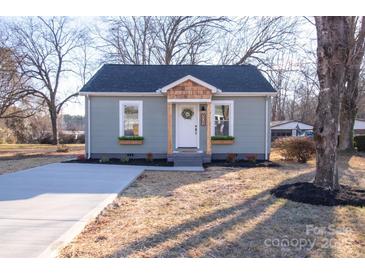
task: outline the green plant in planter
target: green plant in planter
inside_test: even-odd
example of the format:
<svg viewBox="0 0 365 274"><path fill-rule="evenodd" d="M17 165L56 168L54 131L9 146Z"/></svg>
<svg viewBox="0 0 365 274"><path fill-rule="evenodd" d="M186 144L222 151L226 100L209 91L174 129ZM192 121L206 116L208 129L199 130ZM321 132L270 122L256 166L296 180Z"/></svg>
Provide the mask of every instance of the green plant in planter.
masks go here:
<svg viewBox="0 0 365 274"><path fill-rule="evenodd" d="M233 136L213 136L212 135L211 140L233 140L236 138Z"/></svg>
<svg viewBox="0 0 365 274"><path fill-rule="evenodd" d="M121 136L117 138L119 139L117 140L122 140L120 141L125 140L144 140L144 137L142 136Z"/></svg>

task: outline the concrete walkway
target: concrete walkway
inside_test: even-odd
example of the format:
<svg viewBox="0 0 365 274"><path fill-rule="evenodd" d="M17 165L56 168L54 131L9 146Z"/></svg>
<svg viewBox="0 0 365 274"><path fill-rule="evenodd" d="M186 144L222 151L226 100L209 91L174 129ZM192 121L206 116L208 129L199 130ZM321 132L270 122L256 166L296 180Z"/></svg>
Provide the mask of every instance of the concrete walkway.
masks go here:
<svg viewBox="0 0 365 274"><path fill-rule="evenodd" d="M145 170L170 171L204 171L202 167L160 167L109 165L56 163L8 174L0 175L0 257L56 257L59 247L72 240L84 227L90 220L98 215L104 207L113 201L117 195Z"/></svg>
<svg viewBox="0 0 365 274"><path fill-rule="evenodd" d="M144 171L144 167L132 166L101 165L89 164L67 164L57 163L8 174L0 175L0 257L23 257L54 256L59 246L69 241L82 230L86 223L99 214L101 210L115 198L119 192L125 188Z"/></svg>

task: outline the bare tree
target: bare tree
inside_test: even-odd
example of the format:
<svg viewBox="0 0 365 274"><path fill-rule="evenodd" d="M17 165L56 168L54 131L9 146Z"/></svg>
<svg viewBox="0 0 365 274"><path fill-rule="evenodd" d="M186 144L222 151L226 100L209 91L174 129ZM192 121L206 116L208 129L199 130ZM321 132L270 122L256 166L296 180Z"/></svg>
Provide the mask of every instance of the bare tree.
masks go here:
<svg viewBox="0 0 365 274"><path fill-rule="evenodd" d="M0 47L0 118L16 118L27 117L32 114L31 110L28 106L29 101L28 101L30 92L22 89L23 83L23 79L19 73L18 73L16 61L13 55L12 50L8 48Z"/></svg>
<svg viewBox="0 0 365 274"><path fill-rule="evenodd" d="M333 191L339 189L337 161L337 134L339 119L341 97L344 86L346 62L348 53L348 37L349 29L348 18L336 16L334 17L315 17L318 44L317 51L318 68L317 69L320 86L320 90L315 122L314 129L316 149L316 172L314 182L317 186Z"/></svg>
<svg viewBox="0 0 365 274"><path fill-rule="evenodd" d="M86 35L84 29L77 29L71 26L69 18L65 17L37 18L30 17L18 22L10 24L9 28L12 38L12 46L16 51L19 62L21 73L26 76L29 80L27 89L32 91L33 96L41 99L47 107L50 117L52 128L53 140L53 144L58 144L58 136L57 117L65 103L77 95L77 93L67 94L62 88L62 84L65 80L68 74L74 72L73 54L83 45L83 41Z"/></svg>
<svg viewBox="0 0 365 274"><path fill-rule="evenodd" d="M341 104L340 123L339 150L353 150L353 131L355 120L358 110L359 88L360 72L364 54L365 40L365 17L350 17L349 51L347 62L345 79L346 83L344 87L343 95Z"/></svg>
<svg viewBox="0 0 365 274"><path fill-rule="evenodd" d="M308 58L306 54L302 56L298 51L292 52L281 51L271 56L273 57L268 61L269 66L265 72L269 80L277 92L273 99L272 110L272 120L298 120L312 124L314 123L314 114L318 99L318 81L315 76L316 72L312 62Z"/></svg>
<svg viewBox="0 0 365 274"><path fill-rule="evenodd" d="M106 20L108 27L106 34L98 29L98 36L102 39L102 44L99 48L104 54L107 60L111 60L123 64L149 64L153 63L153 57L152 53L155 41L154 21L152 17L119 17L115 18L113 17Z"/></svg>
<svg viewBox="0 0 365 274"><path fill-rule="evenodd" d="M229 32L222 33L221 41L218 45L219 63L226 64L234 64L238 65L250 63L262 65L266 63L266 57L270 54L293 47L295 44L295 36L298 23L298 18L280 17L243 17L233 22Z"/></svg>
<svg viewBox="0 0 365 274"><path fill-rule="evenodd" d="M357 118L364 119L365 119L365 72L363 68L360 73L359 90L358 109Z"/></svg>
<svg viewBox="0 0 365 274"><path fill-rule="evenodd" d="M0 22L0 118L6 119L7 118L17 118L28 117L34 113L33 105L29 96L30 92L22 89L22 88L27 79L19 72L19 67L13 50L6 45L10 37L5 32L5 25Z"/></svg>
<svg viewBox="0 0 365 274"><path fill-rule="evenodd" d="M103 31L98 30L98 36L102 39L102 44L99 48L104 54L107 60L110 60L125 64L197 64L205 61L205 53L215 42L213 38L216 31L224 28L223 24L229 20L223 17L203 17L181 16L169 16L167 17L127 17L109 18L106 20L108 27L105 35Z"/></svg>
<svg viewBox="0 0 365 274"><path fill-rule="evenodd" d="M174 16L167 17L160 17L156 18L156 25L155 29L157 38L155 56L159 64L195 64L200 63L204 51L211 47L216 42L213 38L218 30L224 29L224 23L228 21L228 19L224 17L208 17Z"/></svg>

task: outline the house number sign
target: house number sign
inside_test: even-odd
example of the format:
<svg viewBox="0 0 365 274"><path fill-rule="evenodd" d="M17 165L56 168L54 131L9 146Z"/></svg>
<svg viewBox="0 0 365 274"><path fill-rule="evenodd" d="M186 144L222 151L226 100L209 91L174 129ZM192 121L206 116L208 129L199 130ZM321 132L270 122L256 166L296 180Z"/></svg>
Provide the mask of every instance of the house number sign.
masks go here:
<svg viewBox="0 0 365 274"><path fill-rule="evenodd" d="M207 119L206 112L205 111L201 111L200 120L201 126L206 126L206 117Z"/></svg>

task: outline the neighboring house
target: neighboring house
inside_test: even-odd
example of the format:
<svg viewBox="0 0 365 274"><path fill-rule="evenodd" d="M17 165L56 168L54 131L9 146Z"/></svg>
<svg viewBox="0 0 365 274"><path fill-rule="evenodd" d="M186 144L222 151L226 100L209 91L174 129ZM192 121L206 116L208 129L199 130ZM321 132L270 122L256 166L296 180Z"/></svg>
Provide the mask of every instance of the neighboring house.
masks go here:
<svg viewBox="0 0 365 274"><path fill-rule="evenodd" d="M295 136L311 136L313 133L313 126L296 120L288 120L286 121L275 121L271 122L271 139L272 141L280 137Z"/></svg>
<svg viewBox="0 0 365 274"><path fill-rule="evenodd" d="M365 135L365 119L356 119L354 125L354 133L355 137L357 135Z"/></svg>
<svg viewBox="0 0 365 274"><path fill-rule="evenodd" d="M354 136L359 135L365 135L365 120L361 119L355 119L353 133ZM340 125L338 128L338 134L340 134Z"/></svg>
<svg viewBox="0 0 365 274"><path fill-rule="evenodd" d="M177 165L201 164L202 160L207 163L213 159L225 159L229 153L237 154L238 159L255 157L259 159L269 159L270 141L271 98L276 92L255 66L249 65L236 66L220 65L124 65L108 64L101 67L81 90L80 94L86 97L86 153L88 158L98 158L102 157L119 158L126 156L130 158L144 158L151 153L154 159L163 158L173 162ZM234 140L212 140L211 136L233 136ZM122 136L126 139L133 139L129 136L143 136L143 140L117 140Z"/></svg>
<svg viewBox="0 0 365 274"><path fill-rule="evenodd" d="M313 126L299 121L293 120L287 121L271 121L271 139L272 141L279 137L296 136L313 136ZM354 125L354 136L359 135L365 135L365 120L360 119L356 119ZM339 129L340 132L340 126Z"/></svg>

